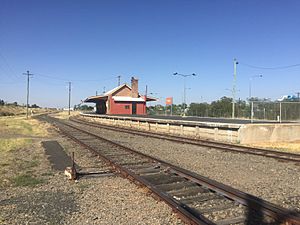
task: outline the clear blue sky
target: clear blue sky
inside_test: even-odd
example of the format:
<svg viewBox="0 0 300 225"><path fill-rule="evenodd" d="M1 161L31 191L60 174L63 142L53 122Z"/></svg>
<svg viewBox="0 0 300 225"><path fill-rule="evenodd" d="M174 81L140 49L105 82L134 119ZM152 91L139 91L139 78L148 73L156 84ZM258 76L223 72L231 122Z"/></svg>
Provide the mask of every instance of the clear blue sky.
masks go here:
<svg viewBox="0 0 300 225"><path fill-rule="evenodd" d="M159 97L174 96L175 103L181 103L183 94L183 81L181 77L172 76L173 71L185 74L196 73L196 77L187 78L187 102L212 101L224 96L230 96L233 79L233 57L240 62L237 69L237 98L247 99L248 95L249 77L254 75L263 74L263 78L256 78L253 82L253 96L276 99L283 95L292 94L300 90L300 66L277 70L255 69L242 64L243 63L264 67L273 67L290 65L300 63L300 0L250 0L246 1L230 0L192 0L110 1L53 1L30 1L0 0L0 98L9 101L26 102L26 77L21 74L28 70L35 75L31 80L30 102L43 106L66 107L68 103L67 81L72 81L72 105L76 104L86 97L102 91L104 86L109 90L117 85L117 76L121 75L121 81L129 83L131 76L139 77L139 90L144 94L146 83L150 92L154 92Z"/></svg>

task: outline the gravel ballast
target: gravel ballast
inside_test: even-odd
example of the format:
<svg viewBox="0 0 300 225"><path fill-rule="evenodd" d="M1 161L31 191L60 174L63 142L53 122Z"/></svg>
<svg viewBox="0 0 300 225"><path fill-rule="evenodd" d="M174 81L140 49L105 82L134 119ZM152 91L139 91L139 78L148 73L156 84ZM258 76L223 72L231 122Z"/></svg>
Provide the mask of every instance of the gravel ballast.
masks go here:
<svg viewBox="0 0 300 225"><path fill-rule="evenodd" d="M34 147L30 147L23 156L23 160L30 159L33 155L37 154L41 156L41 160L39 165L36 169L42 174L43 182L34 186L14 187L13 186L0 189L0 224L68 224L72 225L93 224L184 224L164 202L155 200L146 190L115 174L112 174L112 168L96 157L86 149L79 146L74 142L62 137L58 136L56 132L52 132L52 136L42 141L52 140L56 140L64 149L69 156L74 151L76 164L81 168L79 172L84 173L94 172L102 174L99 176L91 176L87 175L82 177L77 181L69 181L62 171L54 170L49 162L41 144L36 143ZM106 177L105 172L109 172Z"/></svg>
<svg viewBox="0 0 300 225"><path fill-rule="evenodd" d="M282 162L272 159L264 157L238 153L226 152L214 149L186 144L181 144L153 138L146 138L141 136L101 129L93 127L91 130L99 135L111 140L115 141L125 146L130 147L136 150L161 159L215 180L256 196L264 199L280 206L295 210L300 211L300 166L292 163Z"/></svg>

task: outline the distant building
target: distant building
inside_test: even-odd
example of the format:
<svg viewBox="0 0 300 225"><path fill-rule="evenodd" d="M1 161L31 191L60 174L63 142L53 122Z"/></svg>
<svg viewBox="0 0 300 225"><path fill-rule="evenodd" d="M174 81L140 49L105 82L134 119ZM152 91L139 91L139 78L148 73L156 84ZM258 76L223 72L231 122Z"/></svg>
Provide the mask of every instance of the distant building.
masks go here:
<svg viewBox="0 0 300 225"><path fill-rule="evenodd" d="M101 114L107 114L114 115L112 114L135 115L146 115L146 101L156 101L156 99L140 95L138 92L138 79L132 77L131 82L131 87L126 84L123 84L107 92L102 95L96 96L91 96L84 100L84 102L96 103L96 113Z"/></svg>

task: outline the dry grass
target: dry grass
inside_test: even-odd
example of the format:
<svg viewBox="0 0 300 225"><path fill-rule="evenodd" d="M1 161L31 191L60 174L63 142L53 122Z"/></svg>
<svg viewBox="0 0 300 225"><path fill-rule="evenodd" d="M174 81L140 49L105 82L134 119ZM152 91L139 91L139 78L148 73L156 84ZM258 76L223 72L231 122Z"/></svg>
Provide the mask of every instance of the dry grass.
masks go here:
<svg viewBox="0 0 300 225"><path fill-rule="evenodd" d="M71 110L70 115L69 117L68 111L61 111L61 112L50 115L52 116L59 119L63 119L63 120L67 119L71 116L75 116L80 114L80 112L78 111L72 111Z"/></svg>
<svg viewBox="0 0 300 225"><path fill-rule="evenodd" d="M0 117L3 116L19 116L26 115L26 107L22 106L4 105L5 106L0 106ZM29 114L33 113L33 115L47 112L49 111L48 109L40 108L29 108Z"/></svg>
<svg viewBox="0 0 300 225"><path fill-rule="evenodd" d="M34 119L30 119L28 120L24 117L0 117L0 187L7 187L13 185L21 186L24 185L34 185L39 183L37 178L33 177L32 174L34 170L39 164L39 157L40 152L35 151L36 147L38 144L39 140L35 140L37 139L49 136L46 125ZM30 182L26 183L23 178L31 177Z"/></svg>
<svg viewBox="0 0 300 225"><path fill-rule="evenodd" d="M8 106L4 105L6 106L0 106L0 115L6 116L21 115L25 115L26 113L26 108L21 106Z"/></svg>
<svg viewBox="0 0 300 225"><path fill-rule="evenodd" d="M26 174L22 174L17 176L16 176L11 179L11 180L15 187L16 186L34 186L43 182L43 180L42 179L38 179L30 175Z"/></svg>
<svg viewBox="0 0 300 225"><path fill-rule="evenodd" d="M12 136L10 137L21 136L30 136L41 137L46 136L48 135L47 130L46 130L44 125L43 125L38 121L34 119L28 119L28 120L24 117L0 117L0 137L7 137Z"/></svg>
<svg viewBox="0 0 300 225"><path fill-rule="evenodd" d="M300 153L300 141L297 141L293 142L287 142L269 143L264 143L254 144L251 146L256 147L265 148L277 150L287 152Z"/></svg>
<svg viewBox="0 0 300 225"><path fill-rule="evenodd" d="M27 146L29 144L33 142L29 139L21 138L17 138L15 139L0 139L0 156L2 152L3 153L8 152L24 147L22 146Z"/></svg>

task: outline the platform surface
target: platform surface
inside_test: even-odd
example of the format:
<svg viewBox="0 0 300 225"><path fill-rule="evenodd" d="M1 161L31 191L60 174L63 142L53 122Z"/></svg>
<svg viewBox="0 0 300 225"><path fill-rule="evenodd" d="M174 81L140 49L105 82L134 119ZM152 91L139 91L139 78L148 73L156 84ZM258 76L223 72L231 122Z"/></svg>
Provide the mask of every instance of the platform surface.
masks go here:
<svg viewBox="0 0 300 225"><path fill-rule="evenodd" d="M274 124L279 123L278 121L264 120L253 120L252 123L250 119L241 119L221 118L204 117L188 116L175 116L155 115L107 115L106 116L113 117L124 117L145 118L157 119L166 120L175 120L182 121L201 122L212 123L233 124L240 124L238 125L247 124L260 124L258 123L265 124ZM101 114L91 113L86 113L84 114L99 115L104 116L106 115ZM296 123L294 122L290 122L282 121L282 123Z"/></svg>

